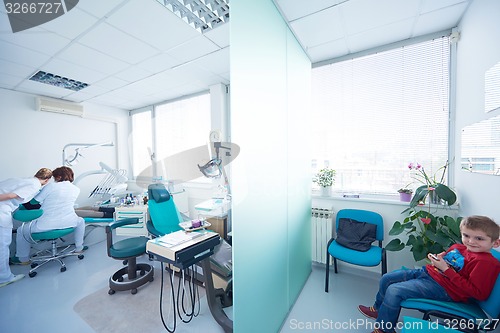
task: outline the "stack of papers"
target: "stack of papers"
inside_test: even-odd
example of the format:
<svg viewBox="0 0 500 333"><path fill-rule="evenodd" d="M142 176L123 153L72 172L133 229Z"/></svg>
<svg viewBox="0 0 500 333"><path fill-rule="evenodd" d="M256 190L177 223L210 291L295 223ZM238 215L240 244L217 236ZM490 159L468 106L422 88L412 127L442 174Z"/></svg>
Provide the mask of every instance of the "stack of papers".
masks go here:
<svg viewBox="0 0 500 333"><path fill-rule="evenodd" d="M202 236L206 232L200 231L194 231L188 233L182 230L180 230L154 239L153 241L158 244L163 246L170 247L176 246L188 241L192 240L195 238Z"/></svg>

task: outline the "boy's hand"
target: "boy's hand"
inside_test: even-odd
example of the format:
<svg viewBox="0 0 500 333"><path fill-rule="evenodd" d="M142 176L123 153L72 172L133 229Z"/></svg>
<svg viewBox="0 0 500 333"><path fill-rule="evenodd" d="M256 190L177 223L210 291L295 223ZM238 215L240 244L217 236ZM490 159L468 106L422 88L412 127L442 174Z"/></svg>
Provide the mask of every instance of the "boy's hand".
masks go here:
<svg viewBox="0 0 500 333"><path fill-rule="evenodd" d="M434 254L429 253L428 256L429 260L430 260L432 265L438 269L443 272L449 268L449 265L443 259L443 257L444 253L440 253L436 255Z"/></svg>

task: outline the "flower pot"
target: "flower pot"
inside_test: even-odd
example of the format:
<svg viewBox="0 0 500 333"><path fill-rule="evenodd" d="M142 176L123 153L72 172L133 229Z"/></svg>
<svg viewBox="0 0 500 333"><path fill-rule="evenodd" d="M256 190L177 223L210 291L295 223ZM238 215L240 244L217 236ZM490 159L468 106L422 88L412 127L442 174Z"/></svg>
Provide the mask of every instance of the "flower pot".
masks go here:
<svg viewBox="0 0 500 333"><path fill-rule="evenodd" d="M410 202L412 198L412 193L407 193L401 192L399 193L400 197L400 201L405 202Z"/></svg>
<svg viewBox="0 0 500 333"><path fill-rule="evenodd" d="M321 196L327 197L331 196L331 191L332 187L330 186L326 186L328 187L321 187Z"/></svg>

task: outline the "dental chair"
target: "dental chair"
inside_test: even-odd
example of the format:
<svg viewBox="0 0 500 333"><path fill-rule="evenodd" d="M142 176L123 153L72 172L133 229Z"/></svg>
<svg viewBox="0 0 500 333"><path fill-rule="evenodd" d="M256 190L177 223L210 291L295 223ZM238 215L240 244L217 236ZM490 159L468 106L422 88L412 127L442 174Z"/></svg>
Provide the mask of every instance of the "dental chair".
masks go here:
<svg viewBox="0 0 500 333"><path fill-rule="evenodd" d="M184 220L178 210L171 195L170 194L163 184L152 184L148 186L148 209L150 217L146 224L148 231L153 237L157 237L183 229L178 224Z"/></svg>
<svg viewBox="0 0 500 333"><path fill-rule="evenodd" d="M57 261L60 265L60 272L66 272L66 266L62 259L69 256L77 256L80 260L84 258L84 255L80 253L75 253L75 250L68 251L72 246L71 244L63 247L60 251L58 247L58 241L64 237L74 232L75 228L71 227L70 228L49 230L47 231L31 233L31 243L36 244L40 244L43 242L51 242L51 247L37 252L30 257L31 263L31 268L28 274L30 278L34 277L38 274L36 270L50 262ZM30 222L40 217L43 213L43 209L35 209L29 210L21 205L18 210L17 209L13 215L14 219L23 223ZM24 223L20 228L27 227Z"/></svg>
<svg viewBox="0 0 500 333"><path fill-rule="evenodd" d="M156 183L148 186L148 205L150 218L147 222L147 227L150 234L154 237L159 237L166 234L183 229L178 225L185 220L179 212L169 192L163 184ZM221 238L221 244L214 249L214 253L210 258L210 268L212 273L215 295L220 301L223 307L232 306L232 247L225 241ZM202 280L202 277L196 277L197 279Z"/></svg>

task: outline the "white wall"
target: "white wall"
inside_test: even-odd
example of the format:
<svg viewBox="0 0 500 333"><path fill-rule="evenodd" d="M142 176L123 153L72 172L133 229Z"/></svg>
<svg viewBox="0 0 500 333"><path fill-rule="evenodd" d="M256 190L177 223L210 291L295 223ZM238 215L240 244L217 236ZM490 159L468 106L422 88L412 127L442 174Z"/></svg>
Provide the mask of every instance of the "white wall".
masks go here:
<svg viewBox="0 0 500 333"><path fill-rule="evenodd" d="M498 19L500 12L500 1L494 0L482 0L480 1L473 1L463 18L459 27L461 34L458 44L457 65L457 94L456 139L456 160L454 164L456 171L456 188L460 196L461 206L460 214L465 215L478 214L490 216L500 224L500 211L498 207L500 200L500 177L474 173L470 173L460 170L460 157L461 131L463 127L500 114L500 111L484 113L484 77L485 71L500 61L500 25Z"/></svg>
<svg viewBox="0 0 500 333"><path fill-rule="evenodd" d="M46 167L53 169L62 165L62 155L63 147L69 143L99 143L111 141L115 143L115 147L100 147L87 150L79 163L72 167L75 173L75 177L84 172L101 169L98 164L101 160L111 167L128 169L128 138L129 128L127 111L90 104L84 104L85 118L46 112L35 111L35 96L6 90L0 88L0 99L2 103L0 111L0 141L2 145L0 149L0 180L12 177L32 177L39 168ZM79 183L82 192L77 202L82 205L89 202L86 198L102 176L92 176ZM73 149L68 149L69 154L73 153Z"/></svg>

